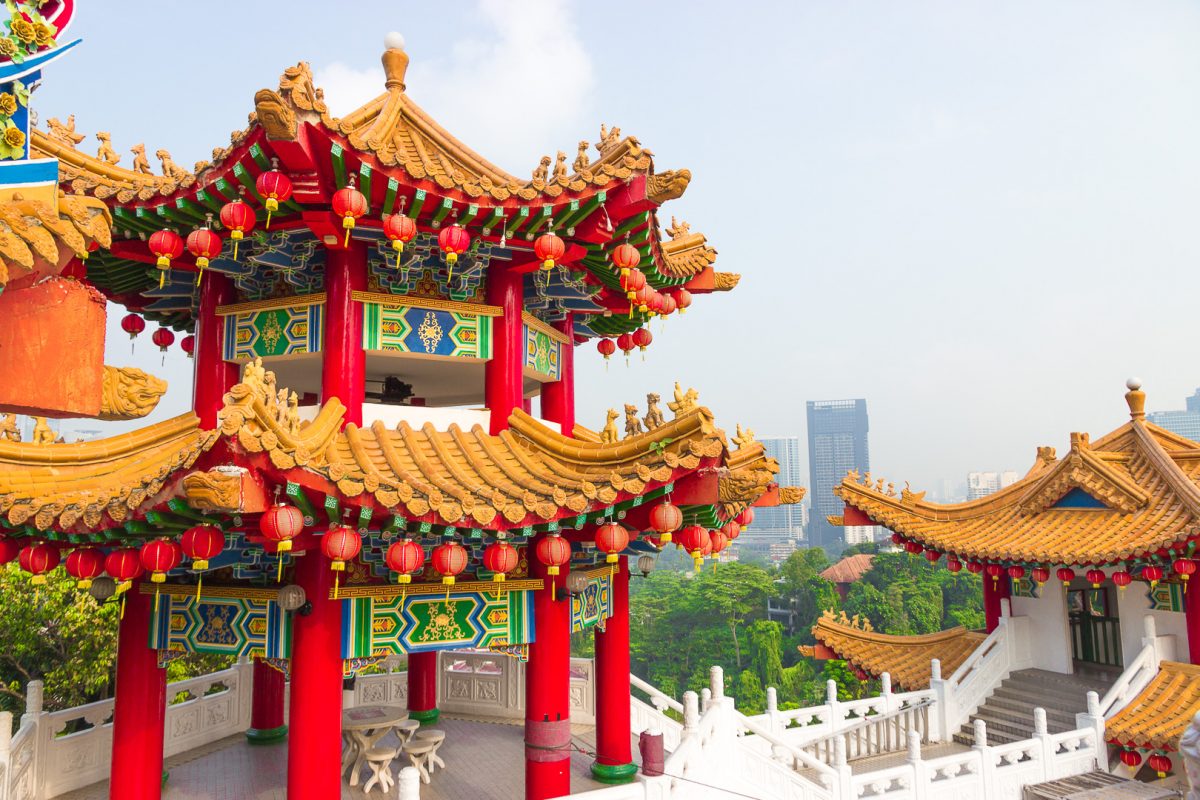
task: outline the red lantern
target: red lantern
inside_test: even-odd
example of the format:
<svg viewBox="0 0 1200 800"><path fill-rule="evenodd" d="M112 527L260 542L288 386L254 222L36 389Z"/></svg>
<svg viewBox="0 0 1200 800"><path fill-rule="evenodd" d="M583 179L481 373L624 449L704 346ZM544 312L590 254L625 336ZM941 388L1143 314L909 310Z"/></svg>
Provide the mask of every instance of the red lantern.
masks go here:
<svg viewBox="0 0 1200 800"><path fill-rule="evenodd" d="M1123 764L1132 769L1138 767L1142 762L1142 758L1140 754L1136 749L1130 748L1123 748L1120 754L1120 758Z"/></svg>
<svg viewBox="0 0 1200 800"><path fill-rule="evenodd" d="M595 542L598 549L607 554L606 563L615 563L619 560L621 552L628 546L630 537L628 530L618 523L614 522L608 522L598 527L595 536Z"/></svg>
<svg viewBox="0 0 1200 800"><path fill-rule="evenodd" d="M663 294L661 298L659 313L664 318L675 312L677 308L677 302L673 296L669 294Z"/></svg>
<svg viewBox="0 0 1200 800"><path fill-rule="evenodd" d="M174 232L168 229L163 229L152 234L149 239L148 246L152 254L156 256L156 266L160 271L159 289L163 288L166 274L169 270L173 260L182 254L184 246L183 240Z"/></svg>
<svg viewBox="0 0 1200 800"><path fill-rule="evenodd" d="M597 343L597 350L607 362L616 349L616 345L612 339L608 338L600 338Z"/></svg>
<svg viewBox="0 0 1200 800"><path fill-rule="evenodd" d="M175 338L173 332L167 328L161 327L154 332L152 339L153 343L159 347L161 352L165 353L170 346L174 343Z"/></svg>
<svg viewBox="0 0 1200 800"><path fill-rule="evenodd" d="M1115 585L1122 590L1126 588L1133 580L1132 576L1128 571L1120 570L1113 573L1112 578Z"/></svg>
<svg viewBox="0 0 1200 800"><path fill-rule="evenodd" d="M335 582L334 599L338 598L340 583L340 573L344 571L346 562L354 558L361 550L361 536L354 528L343 525L331 527L322 538L322 553L331 560L331 568L335 573Z"/></svg>
<svg viewBox="0 0 1200 800"><path fill-rule="evenodd" d="M753 508L747 505L735 518L735 521L744 529L753 523L755 516L755 512Z"/></svg>
<svg viewBox="0 0 1200 800"><path fill-rule="evenodd" d="M1023 578L1025 575L1025 567L1018 565L1014 565L1009 567L1007 571L1010 578L1017 580Z"/></svg>
<svg viewBox="0 0 1200 800"><path fill-rule="evenodd" d="M632 335L633 342L643 353L653 340L653 336L649 329L643 327L634 331Z"/></svg>
<svg viewBox="0 0 1200 800"><path fill-rule="evenodd" d="M1158 778L1165 778L1172 768L1172 763L1169 757L1161 753L1155 753L1149 757L1148 762L1149 767L1155 771Z"/></svg>
<svg viewBox="0 0 1200 800"><path fill-rule="evenodd" d="M145 329L146 325L144 319L134 312L122 317L121 326L124 331L130 335L130 339L133 340Z"/></svg>
<svg viewBox="0 0 1200 800"><path fill-rule="evenodd" d="M332 199L332 207L335 214L342 218L342 226L345 230L344 247L348 247L350 232L356 225L356 220L366 214L368 210L367 200L363 194L357 190L354 175L349 177L349 185L335 192Z"/></svg>
<svg viewBox="0 0 1200 800"><path fill-rule="evenodd" d="M1039 566L1034 568L1032 571L1032 579L1040 586L1044 585L1047 581L1049 579L1050 573L1048 568Z"/></svg>
<svg viewBox="0 0 1200 800"><path fill-rule="evenodd" d="M1091 584L1093 588L1099 588L1101 584L1105 581L1106 576L1103 570L1097 569L1087 570L1086 578Z"/></svg>
<svg viewBox="0 0 1200 800"><path fill-rule="evenodd" d="M920 543L913 541L909 541L904 544L905 551L911 555L916 555L922 553L924 549Z"/></svg>
<svg viewBox="0 0 1200 800"><path fill-rule="evenodd" d="M1063 566L1057 569L1056 572L1056 576L1065 586L1075 579L1075 573L1071 568Z"/></svg>
<svg viewBox="0 0 1200 800"><path fill-rule="evenodd" d="M697 571L701 568L706 545L711 549L711 538L707 529L699 525L689 525L680 530L678 536L678 545L692 556Z"/></svg>
<svg viewBox="0 0 1200 800"><path fill-rule="evenodd" d="M731 541L736 539L740 536L741 530L741 526L736 521L732 520L725 523L720 529Z"/></svg>
<svg viewBox="0 0 1200 800"><path fill-rule="evenodd" d="M48 543L39 543L25 546L18 554L18 560L21 568L32 575L31 584L36 585L42 585L46 583L46 574L54 569L60 563L60 553L57 547Z"/></svg>
<svg viewBox="0 0 1200 800"><path fill-rule="evenodd" d="M644 285L635 291L631 303L630 314L631 316L635 305L639 312L645 313L648 309L648 304L653 293L654 289L648 285Z"/></svg>
<svg viewBox="0 0 1200 800"><path fill-rule="evenodd" d="M926 550L923 555L930 564L936 564L940 558L942 554L940 552L933 550Z"/></svg>
<svg viewBox="0 0 1200 800"><path fill-rule="evenodd" d="M443 584L451 587L455 582L455 576L461 573L466 567L469 560L467 550L461 545L453 541L439 545L433 549L431 558L434 569L441 575Z"/></svg>
<svg viewBox="0 0 1200 800"><path fill-rule="evenodd" d="M21 548L15 539L6 536L0 535L0 566L11 562L18 557Z"/></svg>
<svg viewBox="0 0 1200 800"><path fill-rule="evenodd" d="M210 264L210 260L219 256L222 249L222 240L218 234L206 227L195 230L187 237L186 244L188 250L195 258L196 265L198 269L196 285L199 285L204 269Z"/></svg>
<svg viewBox="0 0 1200 800"><path fill-rule="evenodd" d="M721 530L717 530L709 532L709 537L711 545L711 550L714 555L718 554L724 550L729 544L729 537Z"/></svg>
<svg viewBox="0 0 1200 800"><path fill-rule="evenodd" d="M961 571L964 565L960 561L953 557L949 557L947 560L947 568L953 573L957 573Z"/></svg>
<svg viewBox="0 0 1200 800"><path fill-rule="evenodd" d="M1154 588L1162 578L1163 574L1162 568L1156 565L1147 565L1141 569L1140 577L1150 583L1151 588Z"/></svg>
<svg viewBox="0 0 1200 800"><path fill-rule="evenodd" d="M634 340L631 334L627 333L623 333L618 336L616 342L617 347L622 350L627 360L630 352L635 348Z"/></svg>
<svg viewBox="0 0 1200 800"><path fill-rule="evenodd" d="M181 560L182 552L174 543L166 539L156 539L143 544L140 551L140 559L143 568L151 573L151 582L156 583L163 583L168 572L178 566Z"/></svg>
<svg viewBox="0 0 1200 800"><path fill-rule="evenodd" d="M398 583L407 584L411 582L412 573L422 569L425 559L424 550L419 544L408 539L401 539L390 546L385 557L386 562L390 570L398 573Z"/></svg>
<svg viewBox="0 0 1200 800"><path fill-rule="evenodd" d="M639 270L635 268L626 273L622 273L622 286L628 300L633 301L637 291L645 287L646 283L645 275Z"/></svg>
<svg viewBox="0 0 1200 800"><path fill-rule="evenodd" d="M192 560L191 568L198 571L209 569L209 560L220 554L224 548L224 536L221 530L212 525L199 525L186 530L182 536L180 543L184 554Z"/></svg>
<svg viewBox="0 0 1200 800"><path fill-rule="evenodd" d="M536 555L540 562L546 566L548 575L553 576L560 574L560 566L567 563L570 558L570 544L558 534L552 533L538 541L535 551Z"/></svg>
<svg viewBox="0 0 1200 800"><path fill-rule="evenodd" d="M986 567L986 574L992 577L994 586L998 585L999 577L1004 574L1004 568L998 564L988 564Z"/></svg>
<svg viewBox="0 0 1200 800"><path fill-rule="evenodd" d="M973 574L981 574L984 570L984 565L981 563L976 561L968 562L967 567L968 571Z"/></svg>
<svg viewBox="0 0 1200 800"><path fill-rule="evenodd" d="M1197 568L1196 562L1190 559L1181 558L1174 561L1172 567L1175 572L1179 575L1182 581L1188 581L1191 575L1195 573Z"/></svg>
<svg viewBox="0 0 1200 800"><path fill-rule="evenodd" d="M904 537L899 533L893 532L890 538L893 544L898 546L902 546L905 541Z"/></svg>
<svg viewBox="0 0 1200 800"><path fill-rule="evenodd" d="M195 335L189 334L181 339L180 344L182 350L184 351L188 358L194 358L195 342Z"/></svg>
<svg viewBox="0 0 1200 800"><path fill-rule="evenodd" d="M129 588L131 582L143 573L143 568L138 550L131 548L120 548L110 552L105 559L105 571L118 582L117 591L122 592Z"/></svg>
<svg viewBox="0 0 1200 800"><path fill-rule="evenodd" d="M393 214L384 218L383 231L386 237L392 242L392 246L398 256L403 253L404 245L414 240L418 232L416 221L404 214Z"/></svg>
<svg viewBox="0 0 1200 800"><path fill-rule="evenodd" d="M87 589L92 585L92 580L102 574L104 570L104 555L97 550L92 548L77 548L67 555L64 565L67 573L76 579L76 588L81 589Z"/></svg>
<svg viewBox="0 0 1200 800"><path fill-rule="evenodd" d="M647 308L651 314L661 314L663 306L663 295L659 292L653 290L648 299Z"/></svg>
<svg viewBox="0 0 1200 800"><path fill-rule="evenodd" d="M483 563L485 568L494 573L493 578L495 582L505 582L506 574L516 568L519 560L517 550L509 543L502 541L498 541L485 548L483 555Z"/></svg>
<svg viewBox="0 0 1200 800"><path fill-rule="evenodd" d="M664 545L671 542L673 532L679 529L683 521L682 510L668 501L664 502L655 506L651 511L649 517L650 526L658 535L660 543Z"/></svg>
<svg viewBox="0 0 1200 800"><path fill-rule="evenodd" d="M256 223L256 215L252 208L243 200L239 199L225 204L220 211L219 218L222 226L230 232L230 237L234 244L233 256L236 261L238 255L238 245L245 235L253 230Z"/></svg>
<svg viewBox="0 0 1200 800"><path fill-rule="evenodd" d="M259 529L266 540L276 543L276 553L280 555L277 571L277 581L281 578L282 566L283 561L282 554L292 550L292 540L302 532L304 524L304 518L302 512L295 507L283 504L276 504L264 512L259 522Z"/></svg>
<svg viewBox="0 0 1200 800"><path fill-rule="evenodd" d="M534 247L535 256L542 261L542 270L552 270L565 253L565 242L559 237L551 232L540 236L535 240Z"/></svg>
<svg viewBox="0 0 1200 800"><path fill-rule="evenodd" d="M680 315L686 313L687 308L692 304L692 295L688 290L680 288L676 291L675 296Z"/></svg>
<svg viewBox="0 0 1200 800"><path fill-rule="evenodd" d="M280 203L285 202L291 197L293 189L290 179L276 168L259 175L256 181L256 190L264 199L264 205L268 212L265 228L269 231L272 213L278 210Z"/></svg>
<svg viewBox="0 0 1200 800"><path fill-rule="evenodd" d="M439 246L445 257L448 268L448 278L452 276L453 268L459 256L465 253L471 247L471 237L465 229L455 224L451 224L440 231L438 237Z"/></svg>
<svg viewBox="0 0 1200 800"><path fill-rule="evenodd" d="M627 242L623 242L616 247L611 251L610 257L614 265L619 268L622 277L628 276L632 270L640 264L641 256L637 249Z"/></svg>

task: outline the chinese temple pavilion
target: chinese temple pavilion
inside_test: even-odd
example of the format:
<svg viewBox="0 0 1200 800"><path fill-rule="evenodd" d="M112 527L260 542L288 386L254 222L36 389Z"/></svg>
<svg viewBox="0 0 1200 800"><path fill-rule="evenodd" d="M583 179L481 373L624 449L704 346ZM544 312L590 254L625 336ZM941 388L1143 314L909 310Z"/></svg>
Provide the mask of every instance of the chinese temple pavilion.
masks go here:
<svg viewBox="0 0 1200 800"><path fill-rule="evenodd" d="M342 679L394 653L407 655L411 717L437 719L436 651L480 647L526 659L525 792L532 799L570 793L569 639L573 631L595 631L598 778L616 782L631 777L628 586L631 558L642 571L671 536L698 561L724 548L752 516L751 506L799 501L801 490L775 484L776 465L750 435L727 439L692 390L677 386L663 409L651 394L644 417L629 410L620 430L615 410L599 432L576 423L574 365L578 347L594 342L602 356L650 345L649 320L682 312L695 296L733 289L739 276L714 271L715 250L681 221L662 234L658 209L687 189L689 171L657 171L650 151L614 127L575 154L544 158L529 180L508 175L450 135L408 97L403 40L387 36L382 94L341 119L331 116L305 62L285 70L277 88L257 91L249 125L189 171L158 149L159 174L138 144L129 164L103 131L92 155L71 118L33 130L17 83L67 48L40 32L29 52L0 68L0 112L15 91L20 146L0 166L0 316L16 321L0 332L0 486L0 553L43 581L59 562L98 599L122 603L113 730L112 797L130 800L160 796L167 659L188 651L255 657L253 739L288 739L288 797L330 799L340 792ZM166 349L178 331L195 364L194 412L119 436L81 443L57 442L42 417L138 418L152 410L167 386L141 370L104 366L105 299L128 309L122 326L135 337L154 321L154 343ZM62 32L71 2L18 3L25 22ZM37 415L34 441L22 441L13 414ZM284 720L284 680L290 680L290 711Z"/></svg>
<svg viewBox="0 0 1200 800"><path fill-rule="evenodd" d="M1154 425L1145 418L1145 395L1136 379L1130 379L1126 396L1130 421L1094 441L1085 433L1071 433L1069 452L1060 458L1053 447L1039 447L1034 465L1023 479L984 498L954 505L933 504L907 487L897 495L868 476L849 475L833 490L845 503L843 525L876 524L893 530L893 541L911 553L956 572L965 568L982 576L987 633L995 630L1005 616L1027 619L1028 640L1020 643L1031 667L1051 673L1115 675L1137 673L1148 636L1166 654L1139 694L1108 718L1107 739L1136 767L1139 749L1161 758L1178 749L1180 737L1200 705L1200 594L1194 587L1200 526L1200 444ZM818 644L806 652L818 658L844 658L863 678L889 672L908 688L929 685L931 660L936 659L948 676L982 643L982 636L960 628L926 636L884 636L855 621L827 617L812 628Z"/></svg>

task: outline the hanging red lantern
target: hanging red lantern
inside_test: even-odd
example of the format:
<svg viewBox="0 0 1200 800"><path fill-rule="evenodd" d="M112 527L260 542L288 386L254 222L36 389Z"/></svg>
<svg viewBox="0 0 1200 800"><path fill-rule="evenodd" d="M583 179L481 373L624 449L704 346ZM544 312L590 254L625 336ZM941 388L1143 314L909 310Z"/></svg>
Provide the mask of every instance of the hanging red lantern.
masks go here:
<svg viewBox="0 0 1200 800"><path fill-rule="evenodd" d="M1114 584L1118 586L1119 589L1123 590L1132 582L1133 578L1131 574L1124 570L1119 570L1113 573L1112 578Z"/></svg>
<svg viewBox="0 0 1200 800"><path fill-rule="evenodd" d="M199 525L186 530L182 536L180 543L184 554L192 560L191 569L198 571L209 569L209 560L217 556L223 551L225 542L224 535L220 529L211 525Z"/></svg>
<svg viewBox="0 0 1200 800"><path fill-rule="evenodd" d="M560 574L560 567L570 561L570 544L557 533L550 533L539 541L535 549L535 553L540 562L547 567L546 573L551 576L556 576Z"/></svg>
<svg viewBox="0 0 1200 800"><path fill-rule="evenodd" d="M156 330L152 336L153 343L159 347L161 352L165 353L174 342L175 338L174 333L167 328L161 327Z"/></svg>
<svg viewBox="0 0 1200 800"><path fill-rule="evenodd" d="M984 570L984 565L977 561L970 561L967 565L968 571L973 574L981 574Z"/></svg>
<svg viewBox="0 0 1200 800"><path fill-rule="evenodd" d="M632 336L630 333L622 333L617 337L616 342L617 347L622 350L626 358L626 361L628 365L628 356L636 346Z"/></svg>
<svg viewBox="0 0 1200 800"><path fill-rule="evenodd" d="M740 536L741 530L741 526L734 520L730 520L723 525L720 529L731 541L736 539Z"/></svg>
<svg viewBox="0 0 1200 800"><path fill-rule="evenodd" d="M549 232L538 237L534 243L534 254L542 263L542 270L552 270L565 253L565 242L553 232Z"/></svg>
<svg viewBox="0 0 1200 800"><path fill-rule="evenodd" d="M403 251L406 244L414 240L418 232L416 222L405 214L398 213L384 217L383 230L386 237L391 241L398 258Z"/></svg>
<svg viewBox="0 0 1200 800"><path fill-rule="evenodd" d="M19 551L18 560L21 568L32 575L31 583L36 586L44 585L46 581L46 574L54 569L60 563L60 552L57 547L48 543L38 543L25 546Z"/></svg>
<svg viewBox="0 0 1200 800"><path fill-rule="evenodd" d="M753 507L748 506L738 513L734 519L742 528L746 528L753 523L755 516L755 512Z"/></svg>
<svg viewBox="0 0 1200 800"><path fill-rule="evenodd" d="M673 296L669 294L663 294L661 297L659 312L660 316L665 318L676 311L677 307L677 302Z"/></svg>
<svg viewBox="0 0 1200 800"><path fill-rule="evenodd" d="M509 543L502 541L498 541L485 548L483 555L483 564L486 569L494 573L493 581L500 583L506 581L506 574L516 568L519 560L517 550Z"/></svg>
<svg viewBox="0 0 1200 800"><path fill-rule="evenodd" d="M180 342L181 349L184 351L188 358L194 358L195 342L195 336L191 334L183 337Z"/></svg>
<svg viewBox="0 0 1200 800"><path fill-rule="evenodd" d="M729 537L721 530L714 530L709 533L709 537L711 545L711 552L716 555L723 551L729 545Z"/></svg>
<svg viewBox="0 0 1200 800"><path fill-rule="evenodd" d="M283 173L277 169L277 165L273 158L273 166L272 170L260 174L256 180L256 191L264 198L264 205L268 212L265 228L269 231L272 214L278 210L280 203L286 202L292 196L293 188L291 180Z"/></svg>
<svg viewBox="0 0 1200 800"><path fill-rule="evenodd" d="M222 249L222 241L220 236L209 228L205 227L192 231L187 237L186 246L190 254L194 256L197 269L196 285L200 284L204 269L209 266L210 260L218 257Z"/></svg>
<svg viewBox="0 0 1200 800"><path fill-rule="evenodd" d="M1130 748L1123 748L1120 753L1120 759L1125 766L1132 768L1137 768L1142 762L1142 757L1136 749Z"/></svg>
<svg viewBox="0 0 1200 800"><path fill-rule="evenodd" d="M1019 580L1025 576L1026 571L1024 567L1020 565L1015 565L1008 567L1007 572L1009 577L1015 580Z"/></svg>
<svg viewBox="0 0 1200 800"><path fill-rule="evenodd" d="M431 559L433 567L442 577L443 584L449 587L455 583L455 576L463 572L467 565L469 559L467 550L459 543L451 541L439 545L433 549Z"/></svg>
<svg viewBox="0 0 1200 800"><path fill-rule="evenodd" d="M646 349L653 341L653 336L649 329L644 327L636 329L632 334L634 344L638 346L639 350L644 353Z"/></svg>
<svg viewBox="0 0 1200 800"><path fill-rule="evenodd" d="M626 295L627 300L634 301L636 292L646 286L646 279L644 273L635 268L626 273L622 273L622 288Z"/></svg>
<svg viewBox="0 0 1200 800"><path fill-rule="evenodd" d="M630 537L627 528L615 522L609 522L597 527L595 537L595 542L598 549L606 554L606 562L611 564L619 561L620 553L628 546Z"/></svg>
<svg viewBox="0 0 1200 800"><path fill-rule="evenodd" d="M623 242L612 249L610 254L610 258L613 264L620 270L620 274L624 277L628 276L632 270L640 264L641 256L637 249L627 242Z"/></svg>
<svg viewBox="0 0 1200 800"><path fill-rule="evenodd" d="M124 331L130 335L131 341L135 339L140 333L144 331L146 324L143 318L135 313L129 313L121 319L121 326Z"/></svg>
<svg viewBox="0 0 1200 800"><path fill-rule="evenodd" d="M1039 566L1032 569L1032 577L1039 587L1040 586L1044 585L1048 580L1050 576L1049 568Z"/></svg>
<svg viewBox="0 0 1200 800"><path fill-rule="evenodd" d="M355 175L349 175L349 185L335 192L332 199L332 209L342 220L342 226L345 231L344 247L348 247L351 230L355 228L357 219L366 214L368 210L368 203L366 197L356 189L356 179Z"/></svg>
<svg viewBox="0 0 1200 800"><path fill-rule="evenodd" d="M104 555L97 550L92 548L77 548L68 554L64 562L64 566L68 574L76 579L76 588L83 590L90 587L93 579L102 574L104 570Z"/></svg>
<svg viewBox="0 0 1200 800"><path fill-rule="evenodd" d="M1063 566L1057 569L1056 572L1056 576L1065 586L1075 579L1075 572L1071 568Z"/></svg>
<svg viewBox="0 0 1200 800"><path fill-rule="evenodd" d="M408 539L401 539L390 546L385 556L385 560L390 570L399 573L397 580L402 584L409 584L412 579L412 573L422 569L425 561L424 549L417 543Z"/></svg>
<svg viewBox="0 0 1200 800"><path fill-rule="evenodd" d="M653 293L654 289L648 285L644 285L634 292L634 296L631 302L630 314L632 315L635 305L639 312L644 313L648 311L648 304Z"/></svg>
<svg viewBox="0 0 1200 800"><path fill-rule="evenodd" d="M174 543L165 539L156 539L143 544L140 550L140 559L143 568L150 572L150 578L153 583L163 583L168 572L178 566L181 560L182 553Z"/></svg>
<svg viewBox="0 0 1200 800"><path fill-rule="evenodd" d="M459 256L467 252L471 245L471 237L465 229L454 223L440 230L438 237L439 247L443 253L448 267L448 278L452 277L453 269Z"/></svg>
<svg viewBox="0 0 1200 800"><path fill-rule="evenodd" d="M1140 577L1150 583L1151 588L1154 588L1163 576L1163 571L1161 567L1156 565L1147 565L1141 569Z"/></svg>
<svg viewBox="0 0 1200 800"><path fill-rule="evenodd" d="M1197 566L1196 562L1190 559L1182 558L1175 560L1172 565L1174 572L1179 575L1181 580L1185 582L1189 580L1190 576L1196 572Z"/></svg>
<svg viewBox="0 0 1200 800"><path fill-rule="evenodd" d="M936 564L941 557L942 553L934 550L925 550L924 556L930 564Z"/></svg>
<svg viewBox="0 0 1200 800"><path fill-rule="evenodd" d="M612 339L608 338L600 338L597 343L597 350L607 362L616 349L616 345Z"/></svg>
<svg viewBox="0 0 1200 800"><path fill-rule="evenodd" d="M165 276L169 270L173 260L183 254L184 242L175 232L168 229L163 229L151 235L148 242L149 249L156 258L156 266L160 273L159 289L162 289L165 283Z"/></svg>
<svg viewBox="0 0 1200 800"><path fill-rule="evenodd" d="M221 225L230 232L230 237L234 244L233 255L235 262L238 256L238 245L245 235L253 230L256 223L256 216L254 210L240 198L222 206L219 216Z"/></svg>
<svg viewBox="0 0 1200 800"><path fill-rule="evenodd" d="M988 564L986 567L986 572L993 580L993 585L998 586L999 577L1004 574L1004 568L998 564Z"/></svg>
<svg viewBox="0 0 1200 800"><path fill-rule="evenodd" d="M905 548L906 552L912 555L921 554L925 548L919 543L911 540L905 543Z"/></svg>
<svg viewBox="0 0 1200 800"><path fill-rule="evenodd" d="M112 551L105 557L105 571L118 583L117 591L122 592L128 589L134 579L138 578L143 572L139 551L133 548L120 548Z"/></svg>
<svg viewBox="0 0 1200 800"><path fill-rule="evenodd" d="M947 569L953 573L957 573L961 571L963 567L963 564L953 556L947 558Z"/></svg>
<svg viewBox="0 0 1200 800"><path fill-rule="evenodd" d="M297 508L278 502L262 514L259 523L259 529L266 540L275 543L279 561L277 571L277 582L281 577L283 558L281 554L292 551L292 540L302 532L304 524L304 518L302 512Z"/></svg>
<svg viewBox="0 0 1200 800"><path fill-rule="evenodd" d="M671 542L673 533L681 527L683 520L682 510L668 501L664 501L653 508L650 513L649 518L650 526L657 533L661 546Z"/></svg>
<svg viewBox="0 0 1200 800"><path fill-rule="evenodd" d="M905 539L900 533L893 532L890 538L893 544L899 546L903 546Z"/></svg>
<svg viewBox="0 0 1200 800"><path fill-rule="evenodd" d="M1099 588L1101 584L1105 581L1106 576L1102 569L1092 569L1087 571L1086 578L1093 588Z"/></svg>
<svg viewBox="0 0 1200 800"><path fill-rule="evenodd" d="M688 290L681 288L675 291L675 298L680 314L685 314L687 309L692 303L692 295Z"/></svg>
<svg viewBox="0 0 1200 800"><path fill-rule="evenodd" d="M680 530L678 536L678 545L692 556L697 572L702 566L706 544L711 549L711 538L707 529L699 525L688 525Z"/></svg>
<svg viewBox="0 0 1200 800"><path fill-rule="evenodd" d="M321 539L322 553L331 560L330 568L335 572L335 580L334 599L338 599L340 584L340 574L345 571L345 563L357 556L361 550L362 543L360 534L353 528L345 525L339 525L330 528Z"/></svg>
<svg viewBox="0 0 1200 800"><path fill-rule="evenodd" d="M11 562L18 557L21 547L15 539L0 534L0 566Z"/></svg>
<svg viewBox="0 0 1200 800"><path fill-rule="evenodd" d="M652 314L661 314L663 303L663 295L657 291L652 291L646 304L648 311Z"/></svg>
<svg viewBox="0 0 1200 800"><path fill-rule="evenodd" d="M1155 771L1158 778L1165 778L1172 768L1172 763L1170 758L1164 754L1160 753L1155 753L1148 758L1148 766Z"/></svg>

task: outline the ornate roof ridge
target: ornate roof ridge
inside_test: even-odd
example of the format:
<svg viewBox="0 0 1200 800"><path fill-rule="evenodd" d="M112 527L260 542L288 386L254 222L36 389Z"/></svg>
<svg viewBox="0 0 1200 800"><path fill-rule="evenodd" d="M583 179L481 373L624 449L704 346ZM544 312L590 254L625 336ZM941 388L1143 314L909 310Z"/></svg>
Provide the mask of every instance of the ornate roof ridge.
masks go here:
<svg viewBox="0 0 1200 800"><path fill-rule="evenodd" d="M1154 471L1165 481L1194 517L1200 517L1200 487L1186 475L1149 429L1143 419L1136 419L1131 423L1135 440Z"/></svg>
<svg viewBox="0 0 1200 800"><path fill-rule="evenodd" d="M960 625L932 633L904 635L883 633L840 622L833 618L822 616L814 625L812 631L814 636L819 636L819 630L834 631L842 636L901 647L920 647L956 639L965 635L975 634L981 640L985 637Z"/></svg>

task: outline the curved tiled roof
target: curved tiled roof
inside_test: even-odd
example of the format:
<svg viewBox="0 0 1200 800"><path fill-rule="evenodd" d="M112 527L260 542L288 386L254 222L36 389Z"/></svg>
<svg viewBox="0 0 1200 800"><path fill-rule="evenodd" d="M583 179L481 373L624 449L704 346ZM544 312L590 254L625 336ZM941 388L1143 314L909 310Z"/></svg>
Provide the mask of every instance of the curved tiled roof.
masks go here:
<svg viewBox="0 0 1200 800"><path fill-rule="evenodd" d="M1157 675L1141 693L1106 723L1106 736L1109 743L1144 749L1177 750L1181 736L1200 707L1200 666L1175 662L1162 662Z"/></svg>
<svg viewBox="0 0 1200 800"><path fill-rule="evenodd" d="M819 573L819 577L834 583L850 583L858 580L871 569L874 558L874 554L859 553L844 558Z"/></svg>
<svg viewBox="0 0 1200 800"><path fill-rule="evenodd" d="M958 627L931 634L908 636L891 635L874 632L867 625L860 627L849 621L835 619L829 611L811 628L815 640L842 659L875 677L888 671L894 684L910 692L929 687L932 659L940 659L943 676L952 674L985 638L985 634ZM811 656L814 649L801 647L801 652Z"/></svg>
<svg viewBox="0 0 1200 800"><path fill-rule="evenodd" d="M961 558L1032 563L1101 564L1145 557L1184 542L1200 533L1200 444L1144 421L1144 393L1129 392L1132 421L1092 443L1086 434L1072 434L1070 453L1057 460L1052 448L1040 448L1037 464L1021 481L981 499L947 506L924 501L922 494L905 490L898 497L849 475L833 492L874 521L931 549L956 554ZM1090 508L1059 501L1075 489L1095 499Z"/></svg>

